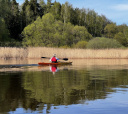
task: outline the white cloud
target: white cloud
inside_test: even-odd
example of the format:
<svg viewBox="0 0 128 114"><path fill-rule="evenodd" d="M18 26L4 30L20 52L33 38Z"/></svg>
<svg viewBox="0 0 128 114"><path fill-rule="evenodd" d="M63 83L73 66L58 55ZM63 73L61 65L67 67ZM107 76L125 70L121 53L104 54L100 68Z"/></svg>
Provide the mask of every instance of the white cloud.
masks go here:
<svg viewBox="0 0 128 114"><path fill-rule="evenodd" d="M114 9L120 11L128 11L128 4L119 4L111 7L113 8L111 9Z"/></svg>

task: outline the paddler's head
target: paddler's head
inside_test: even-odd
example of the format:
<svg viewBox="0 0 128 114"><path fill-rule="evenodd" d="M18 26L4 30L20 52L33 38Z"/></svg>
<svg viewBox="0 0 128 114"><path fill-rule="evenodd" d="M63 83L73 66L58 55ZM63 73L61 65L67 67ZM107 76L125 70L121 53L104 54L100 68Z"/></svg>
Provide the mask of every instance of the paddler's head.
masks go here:
<svg viewBox="0 0 128 114"><path fill-rule="evenodd" d="M52 55L55 57L56 57L56 54Z"/></svg>

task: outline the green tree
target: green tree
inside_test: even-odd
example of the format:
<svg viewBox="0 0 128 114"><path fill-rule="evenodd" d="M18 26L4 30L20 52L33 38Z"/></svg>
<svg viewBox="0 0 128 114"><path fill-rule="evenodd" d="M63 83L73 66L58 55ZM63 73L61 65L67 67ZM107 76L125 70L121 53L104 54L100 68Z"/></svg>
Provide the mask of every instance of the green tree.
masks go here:
<svg viewBox="0 0 128 114"><path fill-rule="evenodd" d="M21 15L22 25L22 29L23 31L24 27L26 27L29 23L27 16L27 14L26 10L28 5L29 5L29 1L27 0L25 0L24 4L23 2L21 13L20 11Z"/></svg>
<svg viewBox="0 0 128 114"><path fill-rule="evenodd" d="M8 41L9 36L9 32L7 28L6 29L6 25L4 19L0 18L0 42L3 42Z"/></svg>
<svg viewBox="0 0 128 114"><path fill-rule="evenodd" d="M122 32L122 33L127 29L127 25L124 24L122 25L117 26L117 28L118 32Z"/></svg>
<svg viewBox="0 0 128 114"><path fill-rule="evenodd" d="M60 3L55 1L53 6L51 7L50 12L51 13L53 14L56 20L60 20L61 10L61 4Z"/></svg>
<svg viewBox="0 0 128 114"><path fill-rule="evenodd" d="M47 8L46 6L47 10L46 8L46 13L50 13L51 3L52 5L51 1L53 0L47 0Z"/></svg>
<svg viewBox="0 0 128 114"><path fill-rule="evenodd" d="M64 45L64 40L62 39L63 31L63 26L64 26L63 22L59 21L55 21L54 28L54 36L53 40L54 44L55 47L59 47Z"/></svg>
<svg viewBox="0 0 128 114"><path fill-rule="evenodd" d="M87 24L87 10L83 8L80 10L80 14L79 11L77 11L78 15L78 20L79 20L77 25L82 26L88 27L87 26L86 22Z"/></svg>
<svg viewBox="0 0 128 114"><path fill-rule="evenodd" d="M39 3L39 7L40 11L39 9L39 15L42 17L45 13L46 9L46 5L44 0L40 0Z"/></svg>
<svg viewBox="0 0 128 114"><path fill-rule="evenodd" d="M88 41L92 38L91 34L88 33L86 28L83 26L79 26L77 25L72 29L73 37L74 35L73 42L75 44L79 41Z"/></svg>
<svg viewBox="0 0 128 114"><path fill-rule="evenodd" d="M62 4L61 11L61 20L65 23L66 23L70 22L71 16L71 10L72 6L67 2L64 3L66 4Z"/></svg>
<svg viewBox="0 0 128 114"><path fill-rule="evenodd" d="M100 17L94 10L90 10L88 9L85 13L86 16L85 19L81 22L86 24L85 25L85 26L91 35L95 37L100 36L98 37L102 36L102 33L104 29L104 24L103 26L104 22L104 21L101 15Z"/></svg>
<svg viewBox="0 0 128 114"><path fill-rule="evenodd" d="M43 35L42 39L46 46L53 46L53 38L54 34L53 36L54 32L54 24L55 20L53 15L50 13L47 14L42 17L42 24L43 28L41 29L43 29L42 34L43 32L42 37Z"/></svg>
<svg viewBox="0 0 128 114"><path fill-rule="evenodd" d="M32 22L36 20L39 15L40 17L39 12L39 7L40 9L39 4L37 1L38 0L30 0L30 12L33 12L29 14L31 14L30 17L31 19L32 17Z"/></svg>
<svg viewBox="0 0 128 114"><path fill-rule="evenodd" d="M94 35L96 28L95 30L96 19L97 13L96 15L95 11L91 10L88 9L86 19L87 17L86 22L86 26L90 34L93 34L91 35L96 36Z"/></svg>
<svg viewBox="0 0 128 114"><path fill-rule="evenodd" d="M106 24L108 25L104 28L105 36L108 38L114 38L115 34L119 31L117 31L117 27L116 24L112 23L113 24Z"/></svg>
<svg viewBox="0 0 128 114"><path fill-rule="evenodd" d="M122 25L117 26L117 31L119 32L115 34L114 38L122 44L122 45L127 46L128 46L127 42L128 44L128 29L127 25L124 24Z"/></svg>
<svg viewBox="0 0 128 114"><path fill-rule="evenodd" d="M42 8L46 6L45 1L44 0L40 0L39 3Z"/></svg>
<svg viewBox="0 0 128 114"><path fill-rule="evenodd" d="M0 0L0 17L4 18L5 19L9 17L9 14L11 14L11 1L9 0Z"/></svg>
<svg viewBox="0 0 128 114"><path fill-rule="evenodd" d="M74 25L79 25L80 27L80 22L79 24L80 18L80 13L81 13L79 8L74 8L76 9L71 8L71 15L70 22ZM84 26L84 25L83 24L83 26Z"/></svg>
<svg viewBox="0 0 128 114"><path fill-rule="evenodd" d="M116 34L114 38L115 39L119 42L124 46L127 46L128 44L128 42L125 36L122 32L120 32Z"/></svg>
<svg viewBox="0 0 128 114"><path fill-rule="evenodd" d="M5 42L9 40L10 40L9 35L10 35L8 29L7 22L8 24L8 19L10 18L11 10L11 4L10 0L4 1L6 0L0 0L0 41L3 45L3 42Z"/></svg>
<svg viewBox="0 0 128 114"><path fill-rule="evenodd" d="M26 46L53 46L53 38L54 34L53 36L54 31L53 27L55 26L53 26L54 20L54 16L51 14L49 13L45 15L41 18L43 19L39 18L35 21L35 22L30 25L29 25L26 27L25 28L22 34L23 34L24 38L23 41L23 45Z"/></svg>
<svg viewBox="0 0 128 114"><path fill-rule="evenodd" d="M43 11L43 10L37 1L38 0L30 0L30 2L27 0L25 0L24 4L23 4L21 13L22 19L23 23L22 21L23 27L24 28L25 27L36 20L38 16L42 16L44 12Z"/></svg>
<svg viewBox="0 0 128 114"><path fill-rule="evenodd" d="M65 46L72 47L72 45L77 43L79 41L83 40L87 41L93 37L88 33L86 28L81 26L75 26L70 23L65 23L65 24L61 21L55 21L55 20L54 16L50 13L46 13L42 18L39 18L30 25L26 27L25 28L22 34L23 34L24 38L23 41L23 45L26 46L43 46L58 47Z"/></svg>
<svg viewBox="0 0 128 114"><path fill-rule="evenodd" d="M42 23L41 20L42 22L41 18L37 18L37 20L33 23L29 25L26 27L25 28L22 33L23 37L24 35L23 43L22 41L23 46L35 46L33 47L39 46L43 46L44 45L42 41L42 36L40 34L40 30L42 33L41 28L42 30L42 26L39 25Z"/></svg>
<svg viewBox="0 0 128 114"><path fill-rule="evenodd" d="M70 23L65 23L63 29L62 39L64 44L62 45L66 45L70 47L72 46L74 37L73 38L72 30L74 26Z"/></svg>
<svg viewBox="0 0 128 114"><path fill-rule="evenodd" d="M20 40L19 37L20 39L19 34L20 34L22 30L21 25L21 19L19 10L19 6L17 2L15 1L17 0L12 0L11 3L11 11L10 18L8 20L7 26L9 30L10 34L10 37L16 40Z"/></svg>

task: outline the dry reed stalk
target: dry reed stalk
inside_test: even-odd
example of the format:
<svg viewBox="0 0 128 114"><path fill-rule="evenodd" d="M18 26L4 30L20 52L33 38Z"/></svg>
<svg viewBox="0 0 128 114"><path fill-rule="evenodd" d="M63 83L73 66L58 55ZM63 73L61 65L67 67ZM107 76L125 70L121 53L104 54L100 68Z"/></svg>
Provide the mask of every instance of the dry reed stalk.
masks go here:
<svg viewBox="0 0 128 114"><path fill-rule="evenodd" d="M0 58L6 59L13 58L19 59L23 58L27 58L27 53L26 49L22 48L17 48L13 47L15 48L9 47L0 47Z"/></svg>
<svg viewBox="0 0 128 114"><path fill-rule="evenodd" d="M1 54L0 52L0 58L35 58L48 57L52 57L54 53L55 55L56 53L57 57L61 58L65 58L66 57L72 59L76 58L81 59L128 59L128 49L102 49L98 50L84 49L71 49L55 48L39 47L28 47L27 49L21 48L2 47L0 49Z"/></svg>
<svg viewBox="0 0 128 114"><path fill-rule="evenodd" d="M35 48L29 47L28 50L28 58L35 58L48 57L52 57L54 53L55 54L59 57L63 57L61 58L66 57L67 57L66 53L66 49L54 48L39 47L33 47Z"/></svg>

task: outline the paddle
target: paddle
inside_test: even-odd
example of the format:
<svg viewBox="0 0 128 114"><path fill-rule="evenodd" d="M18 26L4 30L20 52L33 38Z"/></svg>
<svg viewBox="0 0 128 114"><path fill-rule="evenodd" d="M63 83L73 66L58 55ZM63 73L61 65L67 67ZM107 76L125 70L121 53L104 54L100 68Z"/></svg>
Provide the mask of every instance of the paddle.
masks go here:
<svg viewBox="0 0 128 114"><path fill-rule="evenodd" d="M67 61L69 59L67 58L59 58L59 59ZM51 59L49 57L42 57L40 58L44 58Z"/></svg>

